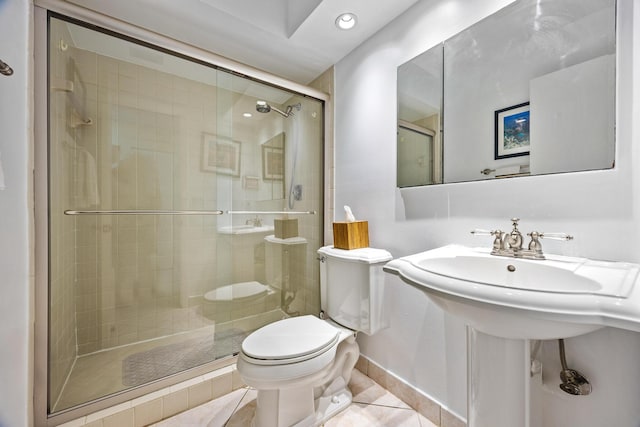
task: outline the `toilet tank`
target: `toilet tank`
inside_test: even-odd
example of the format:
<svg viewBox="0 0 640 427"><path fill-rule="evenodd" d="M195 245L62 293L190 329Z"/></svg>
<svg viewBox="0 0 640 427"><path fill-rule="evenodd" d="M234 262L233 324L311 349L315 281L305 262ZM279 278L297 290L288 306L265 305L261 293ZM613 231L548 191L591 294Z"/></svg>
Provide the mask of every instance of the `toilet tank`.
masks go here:
<svg viewBox="0 0 640 427"><path fill-rule="evenodd" d="M336 322L350 329L371 335L389 326L388 311L385 306L385 276L382 267L393 258L388 251L374 248L365 248L349 250L337 249L332 246L325 246L318 250L320 266L321 306L326 315Z"/></svg>

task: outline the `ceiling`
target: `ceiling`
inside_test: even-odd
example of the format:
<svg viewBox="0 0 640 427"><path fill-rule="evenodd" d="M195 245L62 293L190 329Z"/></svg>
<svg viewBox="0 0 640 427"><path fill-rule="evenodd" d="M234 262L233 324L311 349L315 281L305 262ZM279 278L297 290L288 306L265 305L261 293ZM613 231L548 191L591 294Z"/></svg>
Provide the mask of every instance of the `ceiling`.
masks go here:
<svg viewBox="0 0 640 427"><path fill-rule="evenodd" d="M66 0L66 1L202 48L223 56L305 85L314 79L391 21L420 0L394 0L376 1L374 6L372 0L134 0ZM334 23L336 18L343 12L356 13L359 24L350 31L339 30Z"/></svg>

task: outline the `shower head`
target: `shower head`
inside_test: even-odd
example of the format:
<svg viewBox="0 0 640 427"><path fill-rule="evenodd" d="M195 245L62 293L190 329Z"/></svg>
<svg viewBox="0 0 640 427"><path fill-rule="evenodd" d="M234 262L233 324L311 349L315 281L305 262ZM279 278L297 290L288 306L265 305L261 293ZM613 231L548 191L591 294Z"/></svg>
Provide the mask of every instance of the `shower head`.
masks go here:
<svg viewBox="0 0 640 427"><path fill-rule="evenodd" d="M288 105L285 112L277 108L272 106L265 101L256 101L256 110L261 113L268 113L274 111L286 118L294 114L293 111L294 108L299 111L301 110L301 105L300 103L293 105Z"/></svg>
<svg viewBox="0 0 640 427"><path fill-rule="evenodd" d="M261 113L269 113L271 110L271 106L265 101L257 101L256 104L256 110Z"/></svg>

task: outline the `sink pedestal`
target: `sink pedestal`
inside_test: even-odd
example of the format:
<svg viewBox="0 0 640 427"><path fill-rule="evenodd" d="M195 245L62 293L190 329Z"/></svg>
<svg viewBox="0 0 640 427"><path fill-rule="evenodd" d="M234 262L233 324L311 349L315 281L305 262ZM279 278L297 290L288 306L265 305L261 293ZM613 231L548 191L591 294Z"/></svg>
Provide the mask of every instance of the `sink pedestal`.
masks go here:
<svg viewBox="0 0 640 427"><path fill-rule="evenodd" d="M513 257L492 256L488 249L469 248L457 245L450 245L392 260L383 268L386 272L400 276L405 282L421 290L437 305L449 314L461 318L468 326L468 427L542 427L540 411L531 411L530 407L539 407L540 376L533 376L537 384L532 384L530 340L546 340L572 337L592 332L607 326L640 332L640 265L626 262L599 261L590 259L547 254L545 260L531 260ZM532 386L536 393L532 396Z"/></svg>
<svg viewBox="0 0 640 427"><path fill-rule="evenodd" d="M467 407L468 427L515 427L531 427L529 406L530 374L530 340L525 340L501 338L479 332L474 328L467 326Z"/></svg>

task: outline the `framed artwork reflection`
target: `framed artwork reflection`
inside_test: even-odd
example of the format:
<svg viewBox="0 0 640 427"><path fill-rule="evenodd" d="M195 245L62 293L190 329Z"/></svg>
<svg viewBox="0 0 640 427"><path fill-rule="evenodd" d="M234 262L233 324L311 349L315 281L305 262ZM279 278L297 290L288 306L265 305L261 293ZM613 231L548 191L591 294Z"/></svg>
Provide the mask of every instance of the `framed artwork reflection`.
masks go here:
<svg viewBox="0 0 640 427"><path fill-rule="evenodd" d="M529 102L527 102L495 111L495 154L494 159L500 159L528 155L530 148L530 113Z"/></svg>
<svg viewBox="0 0 640 427"><path fill-rule="evenodd" d="M202 158L202 168L204 171L236 176L240 176L240 155L241 143L227 138L223 138L212 134L203 133Z"/></svg>
<svg viewBox="0 0 640 427"><path fill-rule="evenodd" d="M284 152L283 148L262 145L263 180L282 180L284 175Z"/></svg>

